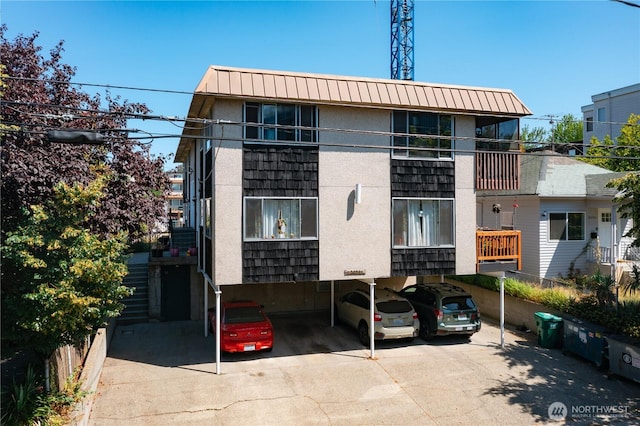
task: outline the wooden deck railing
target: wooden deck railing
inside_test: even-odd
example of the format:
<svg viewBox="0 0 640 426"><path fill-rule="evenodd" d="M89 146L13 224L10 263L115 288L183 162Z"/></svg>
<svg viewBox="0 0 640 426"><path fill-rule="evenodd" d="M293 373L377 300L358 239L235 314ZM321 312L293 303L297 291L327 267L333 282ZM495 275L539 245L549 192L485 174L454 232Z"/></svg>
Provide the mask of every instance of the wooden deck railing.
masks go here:
<svg viewBox="0 0 640 426"><path fill-rule="evenodd" d="M521 231L515 230L476 230L476 246L477 264L490 261L517 261L517 270L521 270Z"/></svg>
<svg viewBox="0 0 640 426"><path fill-rule="evenodd" d="M488 152L478 151L476 155L476 190L514 190L519 189L520 183L520 154L513 152Z"/></svg>

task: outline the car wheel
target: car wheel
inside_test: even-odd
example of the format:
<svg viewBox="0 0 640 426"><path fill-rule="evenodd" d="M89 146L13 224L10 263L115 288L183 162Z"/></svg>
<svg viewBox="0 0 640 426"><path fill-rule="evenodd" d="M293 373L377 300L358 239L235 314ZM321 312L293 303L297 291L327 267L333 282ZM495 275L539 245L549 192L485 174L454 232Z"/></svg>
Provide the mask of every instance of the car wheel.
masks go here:
<svg viewBox="0 0 640 426"><path fill-rule="evenodd" d="M358 327L358 335L360 343L367 347L369 347L370 341L368 327L366 323L365 322L361 322Z"/></svg>

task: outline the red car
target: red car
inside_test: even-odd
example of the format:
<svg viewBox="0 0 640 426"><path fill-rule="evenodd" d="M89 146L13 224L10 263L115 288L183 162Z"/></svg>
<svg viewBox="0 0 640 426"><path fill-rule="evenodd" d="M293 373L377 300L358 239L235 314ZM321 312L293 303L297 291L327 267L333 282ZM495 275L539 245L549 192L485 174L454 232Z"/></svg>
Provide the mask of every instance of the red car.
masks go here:
<svg viewBox="0 0 640 426"><path fill-rule="evenodd" d="M273 347L273 327L271 322L260 305L252 301L231 301L233 302L222 302L221 323L221 328L222 332L220 336L221 350L225 352L239 352L258 351L262 350L271 351ZM211 332L215 333L215 325L216 319L215 310L209 310L208 314Z"/></svg>

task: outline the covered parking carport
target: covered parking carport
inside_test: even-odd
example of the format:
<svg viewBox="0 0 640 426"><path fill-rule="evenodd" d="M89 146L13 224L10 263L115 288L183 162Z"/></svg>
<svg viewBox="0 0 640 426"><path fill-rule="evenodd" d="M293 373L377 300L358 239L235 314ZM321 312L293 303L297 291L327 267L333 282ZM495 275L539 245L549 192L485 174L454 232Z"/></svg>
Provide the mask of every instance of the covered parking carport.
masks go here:
<svg viewBox="0 0 640 426"><path fill-rule="evenodd" d="M335 327L335 317L336 283L339 287L343 282L347 288L365 285L368 287L370 303L368 324L369 328L369 358L375 359L376 344L375 343L374 320L374 307L375 299L376 279L347 280L338 282L332 281L321 283L284 283L254 284L246 285L240 284L232 286L220 286L215 284L210 280L205 277L204 284L204 291L203 306L204 318L203 322L204 336L207 337L209 333L209 321L207 313L210 308L209 296L210 294L209 288L213 294L215 310L215 329L219 331L221 323L221 307L223 299L223 289L233 288L237 294L243 294L247 292L243 291L236 291L240 288L245 290L249 287L254 290L261 285L273 286L273 296L276 304L278 299L278 292L290 290L292 285L306 285L313 284L317 288L328 287L329 299L320 301L314 306L316 311L329 311L330 315L329 320L331 327ZM216 374L221 374L221 368L220 333L215 334L216 349L215 354ZM286 312L294 313L296 311L291 310L287 310L285 306L281 306L280 310Z"/></svg>

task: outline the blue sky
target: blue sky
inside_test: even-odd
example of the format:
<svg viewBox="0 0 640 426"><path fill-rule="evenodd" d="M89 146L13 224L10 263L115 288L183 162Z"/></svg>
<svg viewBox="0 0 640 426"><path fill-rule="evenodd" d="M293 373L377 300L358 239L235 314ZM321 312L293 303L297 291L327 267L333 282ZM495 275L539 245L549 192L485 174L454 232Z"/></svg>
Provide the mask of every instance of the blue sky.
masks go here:
<svg viewBox="0 0 640 426"><path fill-rule="evenodd" d="M157 90L110 90L128 101L146 103L156 115L186 117L191 99L190 95L170 92L192 92L210 64L252 68L385 78L390 77L390 1L197 1L193 2L153 1L25 1L3 0L0 5L0 21L8 26L7 38L39 32L38 43L46 53L61 39L66 43L62 61L78 68L74 82ZM438 1L416 0L414 11L415 81L512 89L534 113L533 117L522 121L523 125L548 127L548 115L562 116L569 113L581 118L581 106L591 103L591 95L640 82L640 9L612 1ZM181 129L172 124L146 120L141 122L131 122L129 126L157 134L181 134ZM154 139L152 153L173 154L179 142L176 138ZM103 88L84 86L85 92L104 94Z"/></svg>

